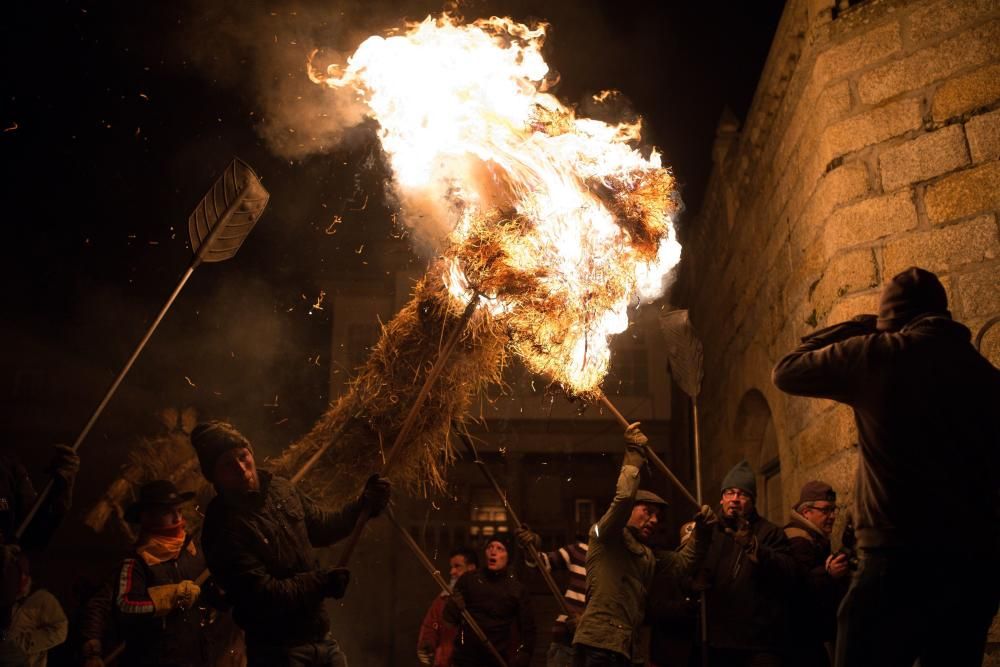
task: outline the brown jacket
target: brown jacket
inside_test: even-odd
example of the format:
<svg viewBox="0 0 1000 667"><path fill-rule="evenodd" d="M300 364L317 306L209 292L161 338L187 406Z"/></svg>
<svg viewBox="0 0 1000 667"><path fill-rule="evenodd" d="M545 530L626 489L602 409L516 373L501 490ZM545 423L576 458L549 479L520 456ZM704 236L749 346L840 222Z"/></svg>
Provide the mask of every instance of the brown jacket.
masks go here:
<svg viewBox="0 0 1000 667"><path fill-rule="evenodd" d="M859 547L918 546L926 541L926 526L948 526L949 541L972 559L990 558L996 553L998 538L998 453L1000 449L1000 373L970 345L970 330L945 315L921 316L894 333L879 333L862 318L829 327L803 339L802 344L778 363L773 372L774 385L787 393L835 400L853 407L859 434L860 456L856 489L856 523Z"/></svg>

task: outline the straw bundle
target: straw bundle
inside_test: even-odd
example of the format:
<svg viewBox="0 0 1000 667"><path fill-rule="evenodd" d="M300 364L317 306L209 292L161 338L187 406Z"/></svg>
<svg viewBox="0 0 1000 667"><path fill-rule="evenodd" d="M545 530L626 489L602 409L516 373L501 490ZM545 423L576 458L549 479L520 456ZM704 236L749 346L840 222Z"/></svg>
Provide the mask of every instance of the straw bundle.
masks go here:
<svg viewBox="0 0 1000 667"><path fill-rule="evenodd" d="M387 324L364 366L359 369L347 392L331 405L310 432L268 465L280 474L290 477L320 448L343 429L343 433L302 480L301 487L313 497L334 506L356 497L367 476L383 468L388 451L450 332L459 325L460 311L446 292L440 267L433 269L415 288L412 300ZM451 420L465 418L479 389L500 380L505 354L503 332L485 312L475 312L418 413L414 425L395 456L393 469L387 472L397 487L420 494L444 488L446 468L455 457L449 436Z"/></svg>

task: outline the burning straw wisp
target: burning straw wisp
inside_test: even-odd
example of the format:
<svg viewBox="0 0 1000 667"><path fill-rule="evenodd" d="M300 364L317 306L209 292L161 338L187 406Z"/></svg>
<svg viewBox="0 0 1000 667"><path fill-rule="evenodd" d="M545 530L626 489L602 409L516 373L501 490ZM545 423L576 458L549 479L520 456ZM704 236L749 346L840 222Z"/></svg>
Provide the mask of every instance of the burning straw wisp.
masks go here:
<svg viewBox="0 0 1000 667"><path fill-rule="evenodd" d="M550 73L541 52L547 26L530 27L502 17L466 22L446 15L410 24L395 34L367 38L345 64L320 68L316 51L308 64L311 78L363 103L378 126L378 134L393 171L395 191L406 223L435 240L441 261L426 276L411 304L393 321L348 394L337 403L296 450L310 449L359 408L366 414L367 438L392 439L396 416L408 406L406 391L401 386L390 392L396 402L384 403L377 386L405 374L410 397L415 396L448 326L447 317L430 321L417 315L424 309L441 314L460 312L472 298L482 303L453 363L465 370L452 373L432 392L435 403L425 408L428 430L417 427L407 444L420 466L403 474L402 480L440 486L441 468L451 457L446 428L451 419L464 417L474 391L499 377L503 349L510 348L532 372L552 378L573 395L594 395L608 370L610 337L628 327L628 306L661 295L666 275L681 256L672 220L680 205L672 178L656 151L639 151L640 122L612 124L579 116L547 91ZM353 448L344 443L332 449L334 458ZM357 481L373 468L366 466L354 477Z"/></svg>

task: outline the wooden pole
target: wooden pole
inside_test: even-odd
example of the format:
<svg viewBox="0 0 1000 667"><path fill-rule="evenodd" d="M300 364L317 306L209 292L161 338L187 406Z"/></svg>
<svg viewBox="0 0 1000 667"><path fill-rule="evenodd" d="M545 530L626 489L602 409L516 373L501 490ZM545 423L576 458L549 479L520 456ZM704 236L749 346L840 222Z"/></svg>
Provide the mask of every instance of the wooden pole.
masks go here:
<svg viewBox="0 0 1000 667"><path fill-rule="evenodd" d="M478 453L468 434L463 431L453 421L453 431L457 433L466 448L473 457L474 462L484 475L502 501L508 516L516 531L522 528L523 524L510 504L506 495L484 461L479 458ZM525 545L529 555L536 565L542 577L550 591L556 599L563 614L571 618L577 616L569 609L565 598L545 564L534 544Z"/></svg>
<svg viewBox="0 0 1000 667"><path fill-rule="evenodd" d="M413 425L419 412L431 389L458 343L462 334L466 329L479 303L480 295L476 293L469 302L457 324L443 346L434 365L428 373L422 386L394 440L387 459L383 465L382 476L388 476L401 448ZM346 567L359 541L364 528L371 516L367 508L363 508L337 564L338 567Z"/></svg>
<svg viewBox="0 0 1000 667"><path fill-rule="evenodd" d="M647 458L653 463L655 467L669 479L682 494L686 498L697 508L701 509L701 504L699 501L674 474L658 455L647 445L644 447ZM598 396L602 403L615 417L624 428L628 428L630 423L606 396L602 391Z"/></svg>
<svg viewBox="0 0 1000 667"><path fill-rule="evenodd" d="M397 530L404 541L431 576L445 594L452 595L452 591L449 585L443 578L439 570L419 546L406 528L401 525L396 518L391 508L387 508L386 513L389 520ZM506 662L486 636L482 629L469 611L463 605L460 609L463 618L479 639L487 648L500 667L506 667Z"/></svg>

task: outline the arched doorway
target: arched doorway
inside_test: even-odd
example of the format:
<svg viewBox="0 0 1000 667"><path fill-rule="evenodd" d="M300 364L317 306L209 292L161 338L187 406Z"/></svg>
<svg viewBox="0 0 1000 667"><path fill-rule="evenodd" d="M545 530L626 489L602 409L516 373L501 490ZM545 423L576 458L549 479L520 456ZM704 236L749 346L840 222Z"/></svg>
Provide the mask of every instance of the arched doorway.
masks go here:
<svg viewBox="0 0 1000 667"><path fill-rule="evenodd" d="M783 493L781 475L781 464L776 433L771 411L764 395L756 389L752 389L743 396L738 407L734 428L735 437L741 444L746 457L757 473L758 497L756 501L758 512L771 521L779 525L785 522L786 509L783 502Z"/></svg>

